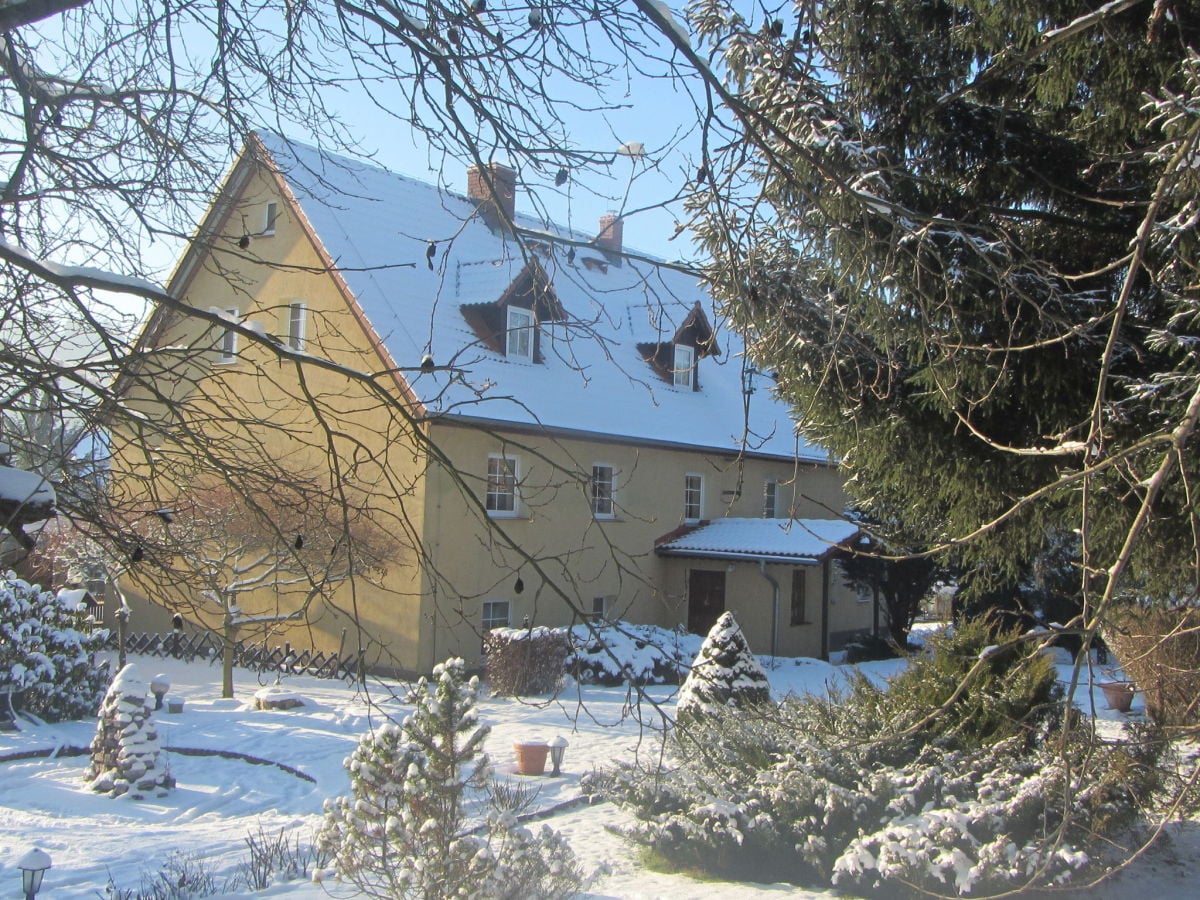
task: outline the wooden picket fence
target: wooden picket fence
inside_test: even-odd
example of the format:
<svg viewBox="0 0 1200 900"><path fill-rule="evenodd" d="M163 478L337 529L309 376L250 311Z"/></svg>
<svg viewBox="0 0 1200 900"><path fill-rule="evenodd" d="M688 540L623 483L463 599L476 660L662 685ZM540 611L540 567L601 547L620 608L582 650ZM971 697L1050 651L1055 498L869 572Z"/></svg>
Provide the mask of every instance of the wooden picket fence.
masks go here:
<svg viewBox="0 0 1200 900"><path fill-rule="evenodd" d="M349 683L360 679L362 673L358 654L326 653L309 649L299 650L285 642L282 646L268 647L265 642L253 643L240 641L235 644L234 659L235 665L263 673L276 673L290 675L309 675L325 679L341 679ZM193 661L200 659L216 664L221 659L221 637L209 632L190 634L173 633L131 633L126 636L125 648L127 653ZM115 628L109 635L108 646L112 651L117 649L118 636Z"/></svg>

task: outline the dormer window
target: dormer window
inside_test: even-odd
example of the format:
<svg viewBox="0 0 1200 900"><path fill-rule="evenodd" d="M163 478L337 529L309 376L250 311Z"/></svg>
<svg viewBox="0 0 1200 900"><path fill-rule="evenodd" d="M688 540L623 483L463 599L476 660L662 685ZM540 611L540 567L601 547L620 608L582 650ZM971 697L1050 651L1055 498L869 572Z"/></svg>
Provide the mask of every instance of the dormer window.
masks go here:
<svg viewBox="0 0 1200 900"><path fill-rule="evenodd" d="M516 359L529 362L533 362L534 334L534 316L532 310L514 306L509 306L507 310L507 329L506 356L511 359Z"/></svg>
<svg viewBox="0 0 1200 900"><path fill-rule="evenodd" d="M674 386L687 389L692 389L694 385L695 359L695 349L687 345L677 344L673 350L673 382Z"/></svg>

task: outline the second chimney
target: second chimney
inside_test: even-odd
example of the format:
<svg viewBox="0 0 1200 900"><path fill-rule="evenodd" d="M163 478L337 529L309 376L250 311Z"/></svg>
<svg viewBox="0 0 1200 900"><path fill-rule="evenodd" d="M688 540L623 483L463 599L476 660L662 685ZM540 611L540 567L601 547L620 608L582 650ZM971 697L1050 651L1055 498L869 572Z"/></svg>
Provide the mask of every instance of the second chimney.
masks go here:
<svg viewBox="0 0 1200 900"><path fill-rule="evenodd" d="M599 219L599 232L594 242L595 246L604 251L618 254L622 252L623 246L623 221L614 213L610 212Z"/></svg>
<svg viewBox="0 0 1200 900"><path fill-rule="evenodd" d="M492 162L486 169L476 166L470 167L467 172L468 180L467 192L468 198L475 202L488 225L494 229L508 228L515 214L516 173L514 169Z"/></svg>

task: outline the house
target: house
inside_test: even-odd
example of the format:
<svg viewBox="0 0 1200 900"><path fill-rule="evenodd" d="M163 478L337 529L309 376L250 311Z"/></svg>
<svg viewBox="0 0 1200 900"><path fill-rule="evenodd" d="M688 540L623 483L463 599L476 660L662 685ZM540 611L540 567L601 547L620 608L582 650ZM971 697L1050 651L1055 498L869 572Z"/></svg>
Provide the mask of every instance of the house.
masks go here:
<svg viewBox="0 0 1200 900"><path fill-rule="evenodd" d="M170 283L171 296L219 317L205 322L161 308L141 336L146 358L160 359L153 392L132 385L125 400L149 423L162 414L196 422L196 428L247 428L246 448L323 468L333 446L340 487L396 540L375 583L341 584L280 636L325 650L360 649L379 667L422 672L450 654L478 662L485 630L518 624L563 625L598 616L704 632L724 609L733 610L757 651L822 657L871 625L873 608L843 584L833 560L858 531L838 516L845 503L839 471L824 451L798 436L788 409L743 355L739 336L724 328L695 276L628 249L619 216L604 216L593 235L563 230L522 213L516 172L498 165L471 168L461 195L264 133L251 137ZM117 467L144 475L151 465L141 441L115 444ZM149 504L187 502L160 484ZM268 352L253 336L280 344L283 360ZM282 601L264 595L263 609Z"/></svg>

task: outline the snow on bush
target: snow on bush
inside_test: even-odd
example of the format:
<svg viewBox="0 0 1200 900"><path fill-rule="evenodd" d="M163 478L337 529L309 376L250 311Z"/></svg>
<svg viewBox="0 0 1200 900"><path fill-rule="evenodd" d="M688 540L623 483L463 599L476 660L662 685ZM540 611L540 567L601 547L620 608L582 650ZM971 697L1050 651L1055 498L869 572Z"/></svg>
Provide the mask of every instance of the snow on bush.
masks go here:
<svg viewBox="0 0 1200 900"><path fill-rule="evenodd" d="M489 764L480 747L490 728L477 722L478 679L466 679L464 661L455 658L434 669L432 685L422 678L408 697L415 709L401 724L387 723L364 736L346 764L351 780L351 796L328 801L320 845L333 857L335 872L369 896L385 898L558 898L573 895L582 883L578 866L567 844L547 827L535 833L519 825L510 812L496 811L481 828L471 829L464 807L469 793L482 791L489 777Z"/></svg>
<svg viewBox="0 0 1200 900"><path fill-rule="evenodd" d="M115 797L128 794L132 799L142 799L150 795L162 798L175 783L169 771L147 697L148 685L141 677L135 664L128 664L118 672L104 698L91 748L91 765L88 777L90 789Z"/></svg>
<svg viewBox="0 0 1200 900"><path fill-rule="evenodd" d="M770 703L770 687L766 674L754 656L742 631L731 612L725 612L716 621L706 637L679 692L677 708L678 720L682 722L706 714L718 714L725 710Z"/></svg>
<svg viewBox="0 0 1200 900"><path fill-rule="evenodd" d="M1111 834L1129 824L1154 789L1157 743L1137 735L1121 743L1101 743L1058 705L1044 703L1044 680L1018 674L1038 657L1000 652L986 659L986 677L970 680L960 696L947 694L949 672L967 673L979 662L974 633L965 644L941 643L932 660L914 660L903 688L880 689L861 677L830 698L790 697L779 706L758 705L701 716L675 732L666 766L624 765L592 777L585 789L632 808L639 821L626 834L678 866L699 868L725 876L894 891L904 884L936 892L967 893L1065 881L1110 845ZM1026 699L1021 703L1010 685L1022 685ZM931 719L928 714L941 705L948 711Z"/></svg>
<svg viewBox="0 0 1200 900"><path fill-rule="evenodd" d="M677 684L688 671L689 665L699 652L702 641L701 636L645 625L638 625L619 621L611 623L583 624L564 630L568 636L570 649L566 664L568 672L580 683L614 686L626 683L641 684Z"/></svg>
<svg viewBox="0 0 1200 900"><path fill-rule="evenodd" d="M109 678L107 667L93 665L94 654L101 650L108 633L103 629L87 632L84 610L68 608L51 593L20 579L9 571L0 580L0 688L19 692L17 700L20 709L49 721L95 716Z"/></svg>

